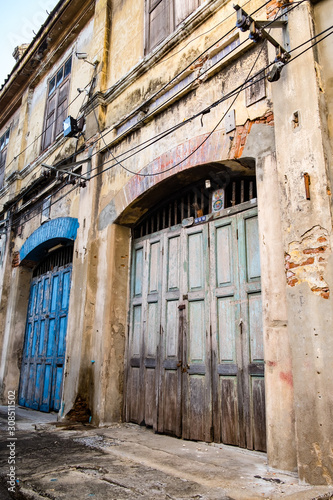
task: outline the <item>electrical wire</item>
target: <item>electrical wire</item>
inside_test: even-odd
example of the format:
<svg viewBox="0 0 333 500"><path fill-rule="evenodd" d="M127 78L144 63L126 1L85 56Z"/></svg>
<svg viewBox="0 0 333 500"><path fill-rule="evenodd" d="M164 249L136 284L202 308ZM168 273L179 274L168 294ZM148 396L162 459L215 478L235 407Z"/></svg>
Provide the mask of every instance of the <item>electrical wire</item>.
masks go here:
<svg viewBox="0 0 333 500"><path fill-rule="evenodd" d="M247 78L245 82L225 96L224 96L207 107L184 121L179 123L167 130L130 149L122 153L116 157L110 152L108 146L107 149L113 158L103 163L103 165L113 160L124 168L118 160L118 158L140 147L142 148L122 160L122 162L126 160L155 143L156 141L161 139L180 128L199 116L206 114L211 109L229 98L240 90L244 90L249 87L267 77L265 74L261 77L256 79L256 81L251 83L252 78ZM333 29L333 24L332 26L324 30L301 44L290 51L289 53L294 52L306 44L312 41L328 31ZM329 36L333 34L333 30L324 37L317 41L299 54L291 59L285 64L289 64L298 57ZM261 73L263 73L276 62L273 61L264 68L259 71L256 75L257 76ZM101 172L102 173L114 167L114 164ZM105 147L101 149L93 154L97 154L98 152L105 151ZM129 172L139 176L141 173L134 172ZM100 168L100 166L95 169L93 169L89 172ZM101 137L105 143L103 135ZM159 174L151 174L155 176ZM145 145L149 142L148 146ZM246 83L250 83L247 86ZM94 178L95 176L90 177Z"/></svg>
<svg viewBox="0 0 333 500"><path fill-rule="evenodd" d="M21 216L11 222L10 227L14 227L18 224L19 225L23 223L27 223L28 222L38 215L39 214L36 214L31 217L21 222ZM75 185L74 187L69 190L69 191L59 198L50 203L50 207L57 203L67 196L69 194L74 191L74 190L79 188L79 186ZM115 166L113 164L112 166L97 173L93 176L86 180L90 180L101 175L106 171ZM57 191L52 194L52 196L54 196L61 190L65 187L69 185L68 184L64 184L58 188ZM35 205L31 210L30 213L34 211L41 206L42 206L43 202L42 200L40 203ZM244 83L240 85L237 92L236 99L240 93L244 88L245 82ZM226 112L215 127L213 131L211 131L210 136L214 132L219 125L219 124L223 119L228 110ZM259 81L257 79L256 82L252 82L249 86L253 85ZM108 162L106 162L99 166L99 168L105 164ZM205 142L210 137L207 137L203 142ZM201 112L196 116L199 116L203 113ZM190 156L195 153L193 152L188 156ZM169 170L165 170L162 172L166 172ZM185 157L182 161L182 162L185 161ZM178 165L176 165L171 168L174 168ZM232 103L231 103L230 107L234 104ZM68 175L69 175L70 178L70 172ZM202 143L199 147L201 147ZM230 97L229 95L228 98ZM193 119L192 117L191 120ZM153 174L156 175L158 174Z"/></svg>
<svg viewBox="0 0 333 500"><path fill-rule="evenodd" d="M300 56L329 36L333 34L333 30L322 38L318 40L312 45L304 50L299 54L287 62L289 64L293 61ZM60 201L76 189L80 188L76 185L62 196L49 204L52 206ZM298 49L303 46L307 43L311 42L313 39L317 38L330 29L330 27L322 32L316 35L305 42L294 48L293 51ZM9 228L14 226L18 223L21 223L21 217L19 217L13 221L6 227ZM60 186L56 192L51 195L53 196L69 184L65 184ZM105 171L113 167L110 167L101 171L97 174L91 178L97 177L98 175L102 175ZM39 214L36 214L31 217L22 223L27 223ZM219 124L219 122L210 134L211 135L215 131ZM239 91L235 98L236 100L241 91ZM36 210L36 205L31 211L31 212ZM254 66L253 65L249 74L252 72ZM245 82L242 83L241 87L244 87ZM167 171L159 172L159 175ZM250 85L252 85L258 81L257 80ZM198 116L203 113L202 112L197 114ZM232 103L229 109L234 104ZM171 168L174 168L178 165L176 165ZM103 163L99 168L105 164ZM204 143L201 143L200 147ZM194 155L194 152L190 153ZM180 163L186 160L184 159ZM256 59L255 63L258 61ZM223 120L221 118L220 122ZM205 139L208 140L208 137ZM333 29L333 25L331 28ZM134 174L137 175L137 173Z"/></svg>
<svg viewBox="0 0 333 500"><path fill-rule="evenodd" d="M230 35L232 32L236 30L235 26L209 46L202 52L184 68L165 84L156 92L150 97L150 101L154 99L170 85L174 82L187 70L200 59L201 59L203 55L213 48L216 44L220 43L223 39ZM265 7L272 0L267 0L264 4L251 13L250 16L254 15L258 11ZM110 88L106 90L103 92L106 94L112 89ZM230 17L229 15L223 22ZM303 2L308 0L300 0Z"/></svg>
<svg viewBox="0 0 333 500"><path fill-rule="evenodd" d="M154 109L151 113L147 115L134 125L128 129L122 134L117 137L117 142L119 142L123 137L127 135L132 131L136 129L140 123L144 123L149 117L155 115L159 109L165 106L168 102L172 101L187 88L193 84L193 81L191 81L176 94L172 96L167 100L162 103L159 107ZM282 17L289 12L307 0L301 0L297 4L292 6L288 11L284 11L281 15L277 16L274 20L267 23L263 28L271 25L275 21ZM91 145L95 144L99 139L104 137L110 133L115 129L111 127L111 129L104 133L100 133L100 135ZM188 66L174 78L178 78L181 74L184 71L194 64L205 52L204 52L199 56ZM201 77L207 72L211 70L214 66L220 63L223 58L208 68L201 73L200 76ZM174 79L173 79L164 86L153 96L149 99L151 100L170 84ZM229 52L225 57L226 57L232 52L237 49L243 44L247 42L247 38L244 41ZM221 40L221 39L217 42L216 42L207 49L208 50ZM225 34L223 38L229 35L230 31ZM93 153L93 156L101 151L100 150ZM251 16L254 14L252 12Z"/></svg>
<svg viewBox="0 0 333 500"><path fill-rule="evenodd" d="M8 164L6 167L6 169L24 153L30 147L41 137L45 134L46 130L57 121L58 117L47 126L41 133L29 144L19 153L15 156L13 158ZM72 103L76 101L76 99L81 95L80 91L69 104L63 110L63 112L67 110ZM91 83L91 80L90 82L83 88L87 88Z"/></svg>
<svg viewBox="0 0 333 500"><path fill-rule="evenodd" d="M218 43L226 37L236 28L234 27L216 41L203 52L196 58L186 67L163 86L152 96L151 96L150 100L154 99L167 87L174 81L192 65L201 58L203 54L209 50L216 44ZM49 124L47 128L40 134L30 143L12 159L6 167L6 169L20 156L29 148L41 137L42 137L46 130L57 121L56 117L55 120ZM251 16L266 6L271 0L266 0L266 2L250 14ZM73 102L79 97L81 93L78 94L68 105L63 111L66 111ZM235 13L232 13L215 26L217 26L225 21L231 17ZM84 87L85 89L91 84L92 78L90 82ZM251 1L252 0L247 0L243 7ZM76 152L79 154L84 148ZM98 138L92 145L100 139ZM111 89L109 89L104 92L106 93ZM110 131L106 132L110 134ZM203 34L199 35L202 36ZM307 1L303 0L301 1Z"/></svg>

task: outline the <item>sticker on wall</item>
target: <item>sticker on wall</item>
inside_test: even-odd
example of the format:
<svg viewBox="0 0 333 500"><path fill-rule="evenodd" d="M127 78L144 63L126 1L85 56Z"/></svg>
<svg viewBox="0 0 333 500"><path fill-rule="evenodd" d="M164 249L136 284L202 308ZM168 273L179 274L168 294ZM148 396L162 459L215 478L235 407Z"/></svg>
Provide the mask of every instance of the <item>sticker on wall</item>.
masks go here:
<svg viewBox="0 0 333 500"><path fill-rule="evenodd" d="M212 211L215 212L219 212L220 210L224 209L224 200L225 194L224 189L219 189L215 191L214 191L212 195Z"/></svg>

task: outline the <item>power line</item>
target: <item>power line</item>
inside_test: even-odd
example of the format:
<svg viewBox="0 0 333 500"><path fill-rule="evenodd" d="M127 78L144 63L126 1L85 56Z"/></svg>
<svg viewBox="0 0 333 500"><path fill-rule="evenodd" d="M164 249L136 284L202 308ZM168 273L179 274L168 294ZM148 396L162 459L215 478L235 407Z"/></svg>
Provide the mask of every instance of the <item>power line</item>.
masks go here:
<svg viewBox="0 0 333 500"><path fill-rule="evenodd" d="M316 41L316 42L289 61L288 64L289 64L297 58L329 36L333 34L333 30L322 38ZM333 29L333 25L329 28L324 30L320 33L311 38L305 42L294 48L293 51L298 49L308 43L317 38L330 29ZM50 206L52 206L60 201L73 191L79 187L75 186L58 199L51 202ZM225 112L223 116L219 121L210 134L200 145L196 150L207 140L217 128L222 121L226 113ZM241 89L237 93L235 98L231 104L228 109L228 111L237 98L249 78L249 77L240 85ZM101 175L111 168L112 168L116 165L112 165L112 166L99 172L94 176L91 179ZM21 218L16 218L18 219L11 221L13 222L7 226L12 227L16 225ZM168 170L170 170L186 160L190 156L196 151L193 152L176 165L175 165ZM69 184L65 184L60 186L56 192L51 195L53 196ZM32 219L38 214L36 214L24 221L24 223L28 222ZM169 171L165 169L163 172L159 172L158 175L162 173ZM201 112L194 116L199 116L203 113ZM99 168L108 162L104 162L103 164L98 167ZM29 212L36 210L36 206ZM249 74L252 72L254 66L253 65ZM250 86L257 82L257 81L249 84ZM138 175L139 174L133 171L134 175ZM262 70L258 73L260 73L266 69L267 67ZM214 102L211 106L217 105ZM192 116L189 120L193 119ZM260 54L256 57L258 58ZM270 65L275 63L270 63ZM43 203L41 201L40 205ZM257 58L255 62L257 62Z"/></svg>
<svg viewBox="0 0 333 500"><path fill-rule="evenodd" d="M237 94L234 100L231 104L228 110L224 113L223 117L219 121L219 122L214 128L211 132L210 135L213 133L222 121L228 111L242 90L246 82L246 81L238 87ZM73 191L80 187L76 185L62 196L56 200L50 203L50 207L62 200L64 198ZM112 166L97 173L93 176L91 176L89 180L99 176L109 169L114 167L116 165L112 165ZM18 223L22 224L20 217L12 221L13 222L8 226L13 227ZM64 184L58 188L56 192L51 195L54 196L61 190L69 184ZM36 205L31 209L30 213L34 211L42 205L44 201L41 201L36 207ZM28 222L38 215L37 213L31 217L23 221L24 224ZM202 144L209 138L208 136L197 149L202 146ZM252 82L249 86L257 83L257 79L256 82ZM106 162L99 166L99 168L103 166ZM199 116L203 113L201 112L197 114ZM180 163L186 160L185 157ZM195 151L188 155L191 156ZM174 168L178 165L176 165L171 168ZM163 173L168 171L166 169ZM194 119L192 117L190 120ZM230 97L228 94L228 98ZM211 105L214 106L215 104ZM161 174L161 172L158 173ZM70 178L70 172L69 175Z"/></svg>
<svg viewBox="0 0 333 500"><path fill-rule="evenodd" d="M264 45L262 45L249 72L245 81L240 87L231 103L220 119L209 134L208 134L198 146L184 158L171 167L167 169L163 170L163 174L172 170L178 166L183 163L194 154L203 146L216 130L232 107L243 89L244 86L249 79L252 72L262 52ZM108 152L109 152L118 165L120 165L123 169L132 174L141 176L146 177L150 177L162 174L161 172L149 173L150 174L137 173L131 170L126 167L115 158L112 152L108 147L103 136L102 137L103 141L107 147ZM94 114L98 128L98 129L101 134L98 120L95 113ZM205 109L210 110L213 106ZM95 174L97 175L90 177L93 178L100 174Z"/></svg>
<svg viewBox="0 0 333 500"><path fill-rule="evenodd" d="M58 118L57 118L51 122L42 132L41 134L40 134L29 144L19 153L15 156L13 158L8 164L6 167L6 169L24 153L30 147L41 137L45 134L46 130L56 122ZM68 107L64 108L63 112L67 110L72 103L81 95L80 91L74 98L67 106ZM91 83L92 79L90 81L84 88L87 88Z"/></svg>
<svg viewBox="0 0 333 500"><path fill-rule="evenodd" d="M209 50L217 43L218 43L226 37L236 28L234 27L216 41L198 56L186 67L180 72L176 75L152 96L150 99L151 100L155 98L158 95L168 86L174 81L187 69L202 57L202 55ZM14 157L9 163L6 168L8 168L20 156L38 140L45 133L47 129L53 125L57 120L57 118L51 122L45 130L40 134L29 144L21 151L16 155ZM266 6L271 0L267 0L264 4L250 14L253 15L260 10ZM79 97L81 93L78 93L75 97L67 106L63 111L66 111L75 100ZM220 24L224 22L231 17L235 13L232 13L217 24L216 27ZM84 88L86 88L90 85L93 80L94 75L90 81ZM75 153L78 154L85 149L82 147L81 150L79 150ZM247 0L243 6L250 2L252 0ZM92 145L96 143L100 139L97 138ZM164 105L170 101L168 101L162 104ZM107 135L111 130L104 134ZM53 52L55 52L59 49L57 47L57 50ZM154 110L154 114L157 112ZM148 115L146 118L151 115ZM213 30L212 29L207 32ZM202 36L203 34L199 35ZM128 131L125 132L128 133ZM306 0L301 0L304 1ZM106 92L110 89L107 90ZM101 136L101 131L100 134Z"/></svg>
<svg viewBox="0 0 333 500"><path fill-rule="evenodd" d="M179 94L183 92L186 88L193 84L193 81L191 81L177 93L169 98L168 100L163 102L159 107L155 109L138 122L116 138L117 142L118 142L126 135L137 128L140 123L144 123L148 118L155 114L160 108L165 106L169 102L175 100ZM196 62L205 52L211 48L217 43L230 34L234 29L234 27L220 39L203 52L173 79L162 87L159 91L154 94L150 99L151 100L170 84L174 79L179 77L182 73ZM274 21L267 22L269 23L263 27L265 28L270 25L275 21L283 16L295 8L299 5L308 0L302 0L296 4L298 5L293 5L289 10L285 11L280 15L275 18ZM104 133L104 134L100 132L100 136L94 141L92 145L96 143L101 137L104 143L103 137L109 134L114 128L113 128ZM210 70L216 65L220 63L223 58L218 61L212 66L203 71L200 75L200 77ZM231 50L225 57L226 57L232 52L237 49L243 44L247 42L246 38L243 42ZM94 151L93 156L97 154L102 150L99 150L95 152ZM254 13L258 11L258 8ZM252 12L251 16L254 14Z"/></svg>

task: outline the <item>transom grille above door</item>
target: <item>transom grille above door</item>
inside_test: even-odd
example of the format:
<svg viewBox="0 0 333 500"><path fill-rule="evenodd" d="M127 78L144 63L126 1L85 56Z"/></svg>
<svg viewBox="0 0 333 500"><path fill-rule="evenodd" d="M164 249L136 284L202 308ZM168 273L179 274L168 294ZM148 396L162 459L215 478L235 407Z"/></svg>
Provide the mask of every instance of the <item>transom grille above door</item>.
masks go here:
<svg viewBox="0 0 333 500"><path fill-rule="evenodd" d="M134 237L139 238L181 223L183 219L191 217L195 218L212 213L212 200L214 191L220 189L224 190L224 208L232 207L250 200L256 198L256 182L254 176L243 177L232 180L224 176L222 180L215 176L206 175L210 187L206 188L205 179L173 195L166 200L162 199L155 209L149 212L136 226L134 230ZM164 194L162 188L160 193Z"/></svg>

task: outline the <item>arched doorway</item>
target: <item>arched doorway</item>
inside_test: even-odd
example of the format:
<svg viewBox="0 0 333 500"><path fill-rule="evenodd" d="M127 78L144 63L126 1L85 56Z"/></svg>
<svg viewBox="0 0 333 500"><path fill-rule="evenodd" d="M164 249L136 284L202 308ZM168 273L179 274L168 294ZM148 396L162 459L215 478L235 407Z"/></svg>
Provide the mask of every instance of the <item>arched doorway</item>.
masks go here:
<svg viewBox="0 0 333 500"><path fill-rule="evenodd" d="M153 195L153 199L158 200L133 229L128 350L127 354L125 420L151 426L158 432L171 434L186 439L221 442L251 449L266 451L264 371L259 247L256 200L256 186L253 171L241 172L221 171L221 165L191 170L192 183L183 180L179 189L179 178L168 179L168 189L164 190L162 184Z"/></svg>
<svg viewBox="0 0 333 500"><path fill-rule="evenodd" d="M73 245L78 225L76 219L64 218L59 218L43 225L28 238L21 251L22 263L33 266L33 274L30 288L20 380L19 393L19 404L26 407L41 411L56 411L60 410L64 366L65 362L66 338L73 256Z"/></svg>

